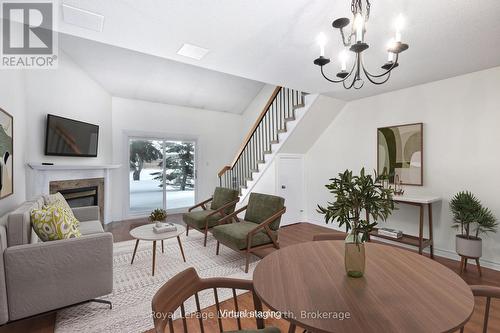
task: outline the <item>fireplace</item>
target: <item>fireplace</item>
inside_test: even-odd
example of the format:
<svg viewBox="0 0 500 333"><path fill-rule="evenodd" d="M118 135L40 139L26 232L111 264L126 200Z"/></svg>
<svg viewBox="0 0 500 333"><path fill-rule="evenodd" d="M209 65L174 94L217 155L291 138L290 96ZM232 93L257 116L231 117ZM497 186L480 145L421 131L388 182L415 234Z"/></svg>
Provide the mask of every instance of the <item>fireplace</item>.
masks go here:
<svg viewBox="0 0 500 333"><path fill-rule="evenodd" d="M98 205L98 186L89 186L91 187L86 187L70 189L61 190L59 191L67 201L70 207L77 207L94 206Z"/></svg>
<svg viewBox="0 0 500 333"><path fill-rule="evenodd" d="M49 193L53 194L59 192L61 193L71 207L99 206L100 218L101 222L103 222L104 216L104 178L90 178L86 179L49 181Z"/></svg>

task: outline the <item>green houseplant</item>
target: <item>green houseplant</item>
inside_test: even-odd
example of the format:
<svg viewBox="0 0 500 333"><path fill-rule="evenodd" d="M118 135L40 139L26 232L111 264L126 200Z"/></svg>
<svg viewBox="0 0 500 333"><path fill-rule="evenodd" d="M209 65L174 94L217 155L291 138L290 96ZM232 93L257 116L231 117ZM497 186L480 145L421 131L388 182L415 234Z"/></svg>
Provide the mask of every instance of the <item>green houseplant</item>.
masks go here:
<svg viewBox="0 0 500 333"><path fill-rule="evenodd" d="M331 183L324 186L335 196L335 201L329 202L327 207L318 206L318 212L325 215L325 222L327 223L335 221L339 222L340 227L345 226L348 235L346 239L345 250L345 266L348 276L355 277L360 277L364 275L365 261L364 242L368 239L370 231L377 225L380 220L385 221L392 212L394 208L394 204L392 200L393 190L389 188L385 188L382 184L387 177L386 175L376 175L374 176L366 174L364 168L362 168L359 175L353 175L352 171L348 170L338 174L338 177L330 179Z"/></svg>
<svg viewBox="0 0 500 333"><path fill-rule="evenodd" d="M483 206L478 198L468 191L462 191L455 195L450 202L450 209L453 215L453 228L458 229L459 232L456 236L456 253L464 257L475 258L480 258L482 254L482 240L478 235L497 231L498 223L496 218L491 211L491 210Z"/></svg>
<svg viewBox="0 0 500 333"><path fill-rule="evenodd" d="M156 209L152 211L149 217L150 222L154 223L156 222L157 227L161 227L161 223L166 221L167 216L167 212L163 209Z"/></svg>

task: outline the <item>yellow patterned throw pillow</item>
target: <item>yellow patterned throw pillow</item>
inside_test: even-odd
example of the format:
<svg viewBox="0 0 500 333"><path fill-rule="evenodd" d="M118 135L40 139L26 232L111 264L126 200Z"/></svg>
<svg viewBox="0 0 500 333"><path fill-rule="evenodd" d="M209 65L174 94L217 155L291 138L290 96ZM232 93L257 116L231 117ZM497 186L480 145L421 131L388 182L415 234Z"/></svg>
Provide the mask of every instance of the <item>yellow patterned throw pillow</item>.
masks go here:
<svg viewBox="0 0 500 333"><path fill-rule="evenodd" d="M82 236L78 227L79 223L77 219L65 209L60 207L57 205L48 205L50 206L45 206L41 209L34 209L31 213L31 223L35 232L42 241L48 241L66 239Z"/></svg>

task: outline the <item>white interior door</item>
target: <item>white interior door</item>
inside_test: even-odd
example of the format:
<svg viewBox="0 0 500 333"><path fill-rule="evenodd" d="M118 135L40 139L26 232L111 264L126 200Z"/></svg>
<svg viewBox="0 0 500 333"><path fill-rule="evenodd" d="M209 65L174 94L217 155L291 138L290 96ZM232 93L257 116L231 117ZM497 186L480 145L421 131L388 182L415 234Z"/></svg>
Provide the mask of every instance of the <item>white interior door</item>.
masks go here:
<svg viewBox="0 0 500 333"><path fill-rule="evenodd" d="M303 155L292 155L284 154L277 157L277 193L285 199L285 205L287 210L282 220L281 225L286 225L305 221L304 220L304 184L303 161Z"/></svg>

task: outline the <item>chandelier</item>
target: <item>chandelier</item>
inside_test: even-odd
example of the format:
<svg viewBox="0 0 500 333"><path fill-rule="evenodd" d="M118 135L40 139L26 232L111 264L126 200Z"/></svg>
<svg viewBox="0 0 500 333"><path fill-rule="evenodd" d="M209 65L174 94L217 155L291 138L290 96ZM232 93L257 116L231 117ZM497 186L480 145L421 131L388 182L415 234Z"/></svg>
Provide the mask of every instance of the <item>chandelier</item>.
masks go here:
<svg viewBox="0 0 500 333"><path fill-rule="evenodd" d="M387 63L380 67L384 70L378 74L373 74L367 70L364 64L362 53L370 47L365 41L366 25L370 15L370 0L352 0L351 6L351 10L353 17L353 22L350 32L346 35L344 29L351 23L347 17L335 19L332 24L333 28L339 29L345 49L341 52L339 56L341 71L336 74L337 79L327 77L324 71L324 66L330 63L330 59L325 57L326 36L322 33L318 36L318 43L320 47L320 56L314 60L314 64L320 66L322 76L327 80L334 83L342 83L345 89L360 89L364 84L362 74L372 83L378 85L383 84L389 80L392 70L398 67L399 54L408 49L409 45L401 42L401 30L405 21L401 15L396 19L396 33L394 38L390 40L387 51L388 55ZM355 54L355 59L352 67L348 72L347 68L348 54L347 49ZM364 9L363 2L365 3Z"/></svg>

